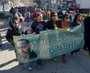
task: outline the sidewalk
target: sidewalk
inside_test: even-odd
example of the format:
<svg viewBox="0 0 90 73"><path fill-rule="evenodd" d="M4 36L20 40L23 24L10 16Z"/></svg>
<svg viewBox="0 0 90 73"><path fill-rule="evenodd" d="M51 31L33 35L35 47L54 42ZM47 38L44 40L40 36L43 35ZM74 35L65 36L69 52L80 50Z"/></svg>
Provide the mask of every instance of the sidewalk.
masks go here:
<svg viewBox="0 0 90 73"><path fill-rule="evenodd" d="M5 19L0 19L0 29L5 28L7 28L8 27L7 20Z"/></svg>

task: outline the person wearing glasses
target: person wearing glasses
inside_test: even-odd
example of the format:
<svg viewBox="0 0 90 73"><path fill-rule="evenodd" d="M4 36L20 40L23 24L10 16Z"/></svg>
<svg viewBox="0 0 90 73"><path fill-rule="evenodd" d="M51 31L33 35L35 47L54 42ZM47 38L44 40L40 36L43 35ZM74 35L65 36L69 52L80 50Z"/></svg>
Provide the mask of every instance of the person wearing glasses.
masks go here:
<svg viewBox="0 0 90 73"><path fill-rule="evenodd" d="M61 28L66 29L70 28L69 27L68 22L69 22L69 18L67 14L63 15L63 20L61 24Z"/></svg>

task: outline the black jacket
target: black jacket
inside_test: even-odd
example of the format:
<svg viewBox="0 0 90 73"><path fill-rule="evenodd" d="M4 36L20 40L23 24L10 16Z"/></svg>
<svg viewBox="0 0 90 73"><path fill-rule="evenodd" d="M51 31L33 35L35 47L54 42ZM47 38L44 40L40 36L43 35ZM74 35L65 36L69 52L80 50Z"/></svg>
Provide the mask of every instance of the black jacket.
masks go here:
<svg viewBox="0 0 90 73"><path fill-rule="evenodd" d="M41 21L41 22L34 21L31 26L32 31L36 33L37 34L41 33L39 32L42 31L46 30L46 25L45 21Z"/></svg>
<svg viewBox="0 0 90 73"><path fill-rule="evenodd" d="M57 24L55 25L59 28L61 28L61 22L59 21L55 22L55 23L51 20L50 19L47 23L46 28L47 26L47 30L48 29L54 30L55 26L54 24Z"/></svg>
<svg viewBox="0 0 90 73"><path fill-rule="evenodd" d="M79 26L77 25L81 25L79 23L75 22L73 22L72 25L74 27Z"/></svg>
<svg viewBox="0 0 90 73"><path fill-rule="evenodd" d="M20 34L18 29L9 28L11 29L8 29L6 36L6 38L12 45L13 43L13 36L21 35Z"/></svg>

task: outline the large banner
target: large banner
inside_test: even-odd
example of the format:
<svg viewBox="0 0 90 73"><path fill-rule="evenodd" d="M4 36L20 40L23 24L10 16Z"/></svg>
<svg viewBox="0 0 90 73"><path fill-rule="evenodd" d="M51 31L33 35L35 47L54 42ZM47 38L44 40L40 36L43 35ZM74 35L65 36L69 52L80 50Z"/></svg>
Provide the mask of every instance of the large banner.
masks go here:
<svg viewBox="0 0 90 73"><path fill-rule="evenodd" d="M63 54L70 53L70 52L75 50L80 49L82 48L84 44L84 39L83 28L80 24L79 26L72 28L74 29L70 29L64 30L66 29L51 30L44 31L39 34L22 35L20 36L14 36L14 41L16 48L16 53L17 57L20 62L25 63L39 59L51 59L51 58L59 56Z"/></svg>

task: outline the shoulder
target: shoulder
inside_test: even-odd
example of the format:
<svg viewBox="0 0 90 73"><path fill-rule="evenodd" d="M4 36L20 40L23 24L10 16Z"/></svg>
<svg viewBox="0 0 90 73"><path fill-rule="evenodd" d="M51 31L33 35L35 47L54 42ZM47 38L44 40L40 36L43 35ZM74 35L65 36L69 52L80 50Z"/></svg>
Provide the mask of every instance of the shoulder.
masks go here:
<svg viewBox="0 0 90 73"><path fill-rule="evenodd" d="M11 35L13 33L13 29L11 28L10 27L7 31L7 34Z"/></svg>
<svg viewBox="0 0 90 73"><path fill-rule="evenodd" d="M58 19L57 24L60 24L62 22L59 20Z"/></svg>
<svg viewBox="0 0 90 73"><path fill-rule="evenodd" d="M54 23L50 20L46 22L48 23L46 24L50 24Z"/></svg>
<svg viewBox="0 0 90 73"><path fill-rule="evenodd" d="M72 25L75 26L79 25L79 23L75 22L73 22Z"/></svg>
<svg viewBox="0 0 90 73"><path fill-rule="evenodd" d="M40 22L43 24L46 24L46 22L44 21Z"/></svg>
<svg viewBox="0 0 90 73"><path fill-rule="evenodd" d="M51 20L48 20L47 23L51 22Z"/></svg>
<svg viewBox="0 0 90 73"><path fill-rule="evenodd" d="M38 23L35 21L34 21L31 26L31 29L34 30L36 28Z"/></svg>
<svg viewBox="0 0 90 73"><path fill-rule="evenodd" d="M34 21L31 26L36 26L37 23L38 22Z"/></svg>
<svg viewBox="0 0 90 73"><path fill-rule="evenodd" d="M14 29L10 27L8 30L8 31L12 31Z"/></svg>

